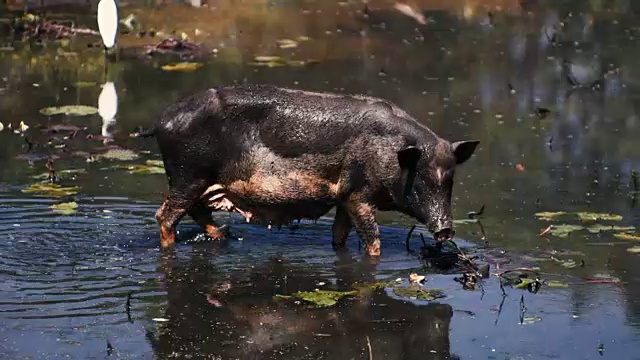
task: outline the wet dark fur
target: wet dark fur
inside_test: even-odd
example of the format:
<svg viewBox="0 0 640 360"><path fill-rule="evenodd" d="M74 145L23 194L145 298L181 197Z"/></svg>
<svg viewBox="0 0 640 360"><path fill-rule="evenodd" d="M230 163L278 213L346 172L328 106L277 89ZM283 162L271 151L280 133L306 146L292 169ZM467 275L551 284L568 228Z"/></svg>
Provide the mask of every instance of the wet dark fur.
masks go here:
<svg viewBox="0 0 640 360"><path fill-rule="evenodd" d="M394 210L403 212L427 224L433 231L451 227L450 210L450 196L455 165L465 161L473 152L478 142L461 142L452 146L390 102L372 97L314 93L262 85L212 88L167 107L154 129L164 162L171 192L156 216L162 228L163 245L171 245L175 225L185 213L191 215L203 228L217 237L207 204L200 196L212 184L221 184L228 188L227 197L238 207L284 221L302 217L319 218L333 207L338 206L334 232L334 244L341 246L353 226L372 254L380 251L374 210ZM439 166L444 177L438 180L436 174Z"/></svg>

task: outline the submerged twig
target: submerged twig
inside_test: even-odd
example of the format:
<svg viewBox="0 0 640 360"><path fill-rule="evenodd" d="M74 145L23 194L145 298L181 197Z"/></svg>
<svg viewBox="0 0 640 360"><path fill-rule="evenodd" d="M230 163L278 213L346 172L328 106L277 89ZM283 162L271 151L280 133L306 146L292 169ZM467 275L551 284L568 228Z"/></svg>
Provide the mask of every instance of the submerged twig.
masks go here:
<svg viewBox="0 0 640 360"><path fill-rule="evenodd" d="M495 321L493 325L497 325L498 322L502 311L505 300L507 296L505 292L504 294L504 288L503 290L503 294L502 299L498 308L497 316ZM502 289L502 285L501 283L501 287Z"/></svg>
<svg viewBox="0 0 640 360"><path fill-rule="evenodd" d="M521 295L520 304L520 324L522 325L524 322L524 316L526 312L527 308L526 309L524 298L524 294Z"/></svg>
<svg viewBox="0 0 640 360"><path fill-rule="evenodd" d="M132 293L128 293L127 295L125 307L127 318L130 323L134 323L133 322L131 315L131 301Z"/></svg>
<svg viewBox="0 0 640 360"><path fill-rule="evenodd" d="M366 336L367 343L369 355L369 360L373 360L372 348L371 345L370 340L368 336Z"/></svg>
<svg viewBox="0 0 640 360"><path fill-rule="evenodd" d="M412 225L412 226L409 231L407 235L405 240L405 244L407 252L411 252L409 244L410 239L412 234L416 227L416 225Z"/></svg>

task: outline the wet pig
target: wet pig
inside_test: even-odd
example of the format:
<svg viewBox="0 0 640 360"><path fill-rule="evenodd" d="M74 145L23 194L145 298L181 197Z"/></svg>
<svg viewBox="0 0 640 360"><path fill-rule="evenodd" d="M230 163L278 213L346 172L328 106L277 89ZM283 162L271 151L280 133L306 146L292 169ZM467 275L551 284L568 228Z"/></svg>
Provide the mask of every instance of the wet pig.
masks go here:
<svg viewBox="0 0 640 360"><path fill-rule="evenodd" d="M376 97L313 92L263 85L244 85L208 89L166 107L150 133L156 137L162 156L169 184L169 193L156 214L161 234L160 241L163 248L174 245L177 223L186 215L192 217L209 237L217 239L224 235L212 217L212 210L236 211L249 220L260 220L276 226L300 218L317 219L336 207L336 214L332 229L334 247L344 246L349 233L354 228L364 243L366 252L372 256L380 255L380 240L375 211L397 211L413 217L425 225L438 241L446 241L455 235L452 227L451 200L455 168L471 158L479 141L450 142L442 138L393 103Z"/></svg>

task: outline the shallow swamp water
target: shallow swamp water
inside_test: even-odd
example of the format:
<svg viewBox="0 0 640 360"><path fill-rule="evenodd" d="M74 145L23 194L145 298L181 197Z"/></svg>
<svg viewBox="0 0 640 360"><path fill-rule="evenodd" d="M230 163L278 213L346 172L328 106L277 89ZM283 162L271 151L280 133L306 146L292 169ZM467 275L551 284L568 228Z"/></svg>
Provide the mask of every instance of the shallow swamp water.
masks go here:
<svg viewBox="0 0 640 360"><path fill-rule="evenodd" d="M12 18L26 10L75 26L95 29L95 2L4 2L0 19L0 173L0 359L166 359L640 359L640 227L638 204L640 74L638 65L639 5L632 1L458 1L415 0L395 9L392 2L328 1L216 1L190 3L134 1L120 4L120 17L133 27L118 37L119 50L106 69L99 36L77 35L70 39L34 38L12 31ZM394 213L381 214L382 257L378 263L364 259L357 236L352 232L345 252L331 249L331 217L271 231L226 214L216 215L232 229L229 238L219 243L204 240L189 218L180 225L179 243L174 252L160 252L154 214L167 188L155 140L130 138L129 133L151 126L160 110L173 101L207 87L236 83L267 83L310 90L369 94L393 101L448 140L480 139L477 153L457 171L453 202L458 246L490 268L490 275L470 289L455 281L464 271L458 267L443 271L421 257L420 226L405 246L411 220ZM172 34L206 49L191 59L141 55L143 45L154 44ZM437 290L438 298L424 301L414 289ZM409 285L410 273L427 276L423 285ZM56 115L43 108L75 105ZM48 166L56 171L55 186L48 183Z"/></svg>

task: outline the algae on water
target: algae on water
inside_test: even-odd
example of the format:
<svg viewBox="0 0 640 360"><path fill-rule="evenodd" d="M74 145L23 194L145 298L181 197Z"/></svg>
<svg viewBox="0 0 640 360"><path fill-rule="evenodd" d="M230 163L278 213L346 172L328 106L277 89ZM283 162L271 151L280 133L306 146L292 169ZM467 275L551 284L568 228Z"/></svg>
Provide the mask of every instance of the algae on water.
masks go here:
<svg viewBox="0 0 640 360"><path fill-rule="evenodd" d="M419 300L426 300L430 301L446 297L444 293L441 289L425 289L418 287L412 286L407 287L394 287L393 291L395 295L402 297Z"/></svg>

